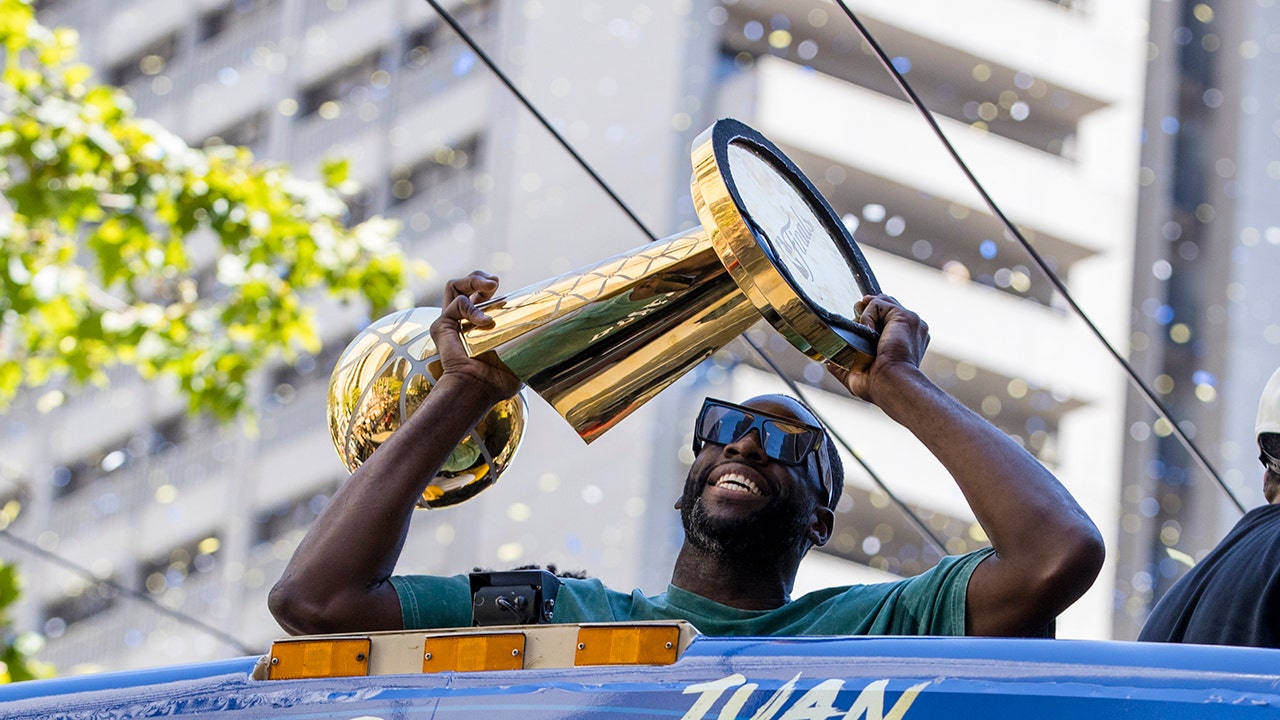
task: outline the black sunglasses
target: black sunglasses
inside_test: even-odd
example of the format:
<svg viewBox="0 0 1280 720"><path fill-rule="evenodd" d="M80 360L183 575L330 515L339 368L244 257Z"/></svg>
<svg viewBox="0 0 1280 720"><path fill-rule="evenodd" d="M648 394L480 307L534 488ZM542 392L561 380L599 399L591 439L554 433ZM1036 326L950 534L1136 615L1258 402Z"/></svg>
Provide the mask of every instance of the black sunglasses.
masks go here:
<svg viewBox="0 0 1280 720"><path fill-rule="evenodd" d="M1259 458L1265 468L1269 470L1280 477L1280 459L1268 456L1265 452L1262 452Z"/></svg>
<svg viewBox="0 0 1280 720"><path fill-rule="evenodd" d="M1267 455L1267 451L1263 450L1259 456L1258 454L1258 460L1261 460L1263 468L1270 470L1277 475L1280 475L1280 457L1274 457Z"/></svg>
<svg viewBox="0 0 1280 720"><path fill-rule="evenodd" d="M762 449L768 458L787 465L796 466L804 464L807 456L819 447L825 434L822 428L789 418L770 415L754 409L707 397L699 414L694 431L693 450L695 455L700 454L704 441L722 446L735 442L753 430L758 430ZM817 457L820 480L827 495L825 504L830 505L832 490L819 453Z"/></svg>
<svg viewBox="0 0 1280 720"><path fill-rule="evenodd" d="M1280 449L1280 436L1273 433L1264 433L1259 436L1260 462L1273 473L1280 476L1280 458L1276 454Z"/></svg>

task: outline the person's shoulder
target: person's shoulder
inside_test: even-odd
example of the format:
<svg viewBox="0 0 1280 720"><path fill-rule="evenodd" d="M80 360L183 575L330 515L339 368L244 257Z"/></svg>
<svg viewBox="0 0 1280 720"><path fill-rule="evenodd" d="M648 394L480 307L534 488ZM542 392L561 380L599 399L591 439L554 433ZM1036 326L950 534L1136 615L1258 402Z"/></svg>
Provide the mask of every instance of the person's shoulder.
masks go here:
<svg viewBox="0 0 1280 720"><path fill-rule="evenodd" d="M1280 504L1265 504L1248 511L1242 518L1242 522L1250 522L1262 524L1269 524L1280 520Z"/></svg>
<svg viewBox="0 0 1280 720"><path fill-rule="evenodd" d="M830 602L839 603L855 601L862 603L871 602L899 595L932 594L942 587L953 585L966 586L968 579L979 564L994 553L993 548L987 547L966 554L942 556L933 567L914 575L899 578L889 577L879 581L840 587L831 587L813 591L798 599L794 602L803 602L811 607Z"/></svg>
<svg viewBox="0 0 1280 720"><path fill-rule="evenodd" d="M1274 504L1265 504L1251 509L1242 515L1220 540L1217 547L1222 548L1233 546L1243 542L1255 541L1262 537L1271 537L1280 532L1280 505Z"/></svg>
<svg viewBox="0 0 1280 720"><path fill-rule="evenodd" d="M614 603L628 600L637 596L644 596L640 590L622 591L606 585L601 579L593 577L560 577L559 593L584 600L593 599L599 599Z"/></svg>
<svg viewBox="0 0 1280 720"><path fill-rule="evenodd" d="M572 592L605 592L611 590L600 579L592 577L577 577L567 576L558 578L562 591L567 589Z"/></svg>
<svg viewBox="0 0 1280 720"><path fill-rule="evenodd" d="M932 566L921 572L901 577L888 576L879 581L853 585L841 588L828 588L816 592L830 594L841 594L850 592L863 593L878 590L889 591L905 585L938 582L958 574L966 577L983 561L994 554L994 549L988 546L967 553L943 555Z"/></svg>

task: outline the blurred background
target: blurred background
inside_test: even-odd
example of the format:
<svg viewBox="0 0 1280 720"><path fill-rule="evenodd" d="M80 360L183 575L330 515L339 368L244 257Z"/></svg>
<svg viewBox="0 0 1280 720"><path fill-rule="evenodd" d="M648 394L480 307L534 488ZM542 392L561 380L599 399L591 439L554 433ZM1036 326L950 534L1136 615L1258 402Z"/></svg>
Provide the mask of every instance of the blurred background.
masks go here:
<svg viewBox="0 0 1280 720"><path fill-rule="evenodd" d="M1119 364L988 211L914 108L905 101L837 4L823 0L457 0L443 4L647 226L663 237L697 226L689 191L691 140L718 117L740 118L779 145L811 178L854 232L883 288L928 320L933 338L924 369L939 384L1020 442L1058 475L1103 531L1110 552L1101 578L1059 621L1058 637L1133 639L1155 600L1240 517L1235 504L1135 390ZM1258 393L1280 357L1280 196L1280 11L1271 0L1196 2L1185 0L848 0L996 201L1048 262L1093 323L1162 401L1247 508L1263 502L1253 429ZM75 27L99 81L124 87L138 109L195 146L230 143L315 178L325 157L347 157L360 190L348 207L351 223L379 215L400 220L403 248L433 269L413 292L417 305L438 305L443 281L479 267L498 274L510 291L644 244L647 238L422 0L51 0L36 3L43 24ZM325 414L327 381L340 351L371 317L319 299L324 350L256 378L250 400L260 415L257 435L187 414L184 400L121 369L106 389L82 392L48 413L23 394L0 420L0 505L7 531L112 583L96 582L12 543L0 543L0 558L19 564L27 585L14 616L17 629L45 638L36 656L66 673L166 665L263 651L281 632L266 610L265 596L308 526L346 475L330 443ZM583 570L617 588L663 592L681 535L674 504L689 464L692 419L704 395L736 400L784 387L752 351L735 342L588 448L542 400L530 395L530 429L515 461L496 487L460 507L418 513L397 572L451 574L536 563ZM955 553L987 542L952 481L916 440L872 407L848 397L764 323L748 333L786 370L885 485ZM806 560L797 590L921 573L941 554L850 456L834 538ZM192 617L239 641L208 633Z"/></svg>

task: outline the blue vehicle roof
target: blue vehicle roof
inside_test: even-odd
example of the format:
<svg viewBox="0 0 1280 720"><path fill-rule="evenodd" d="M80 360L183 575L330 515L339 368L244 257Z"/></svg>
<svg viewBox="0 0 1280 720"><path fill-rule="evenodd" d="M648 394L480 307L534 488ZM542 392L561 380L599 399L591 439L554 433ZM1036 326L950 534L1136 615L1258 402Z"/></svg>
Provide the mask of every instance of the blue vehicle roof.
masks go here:
<svg viewBox="0 0 1280 720"><path fill-rule="evenodd" d="M255 679L260 658L248 657L206 663L20 683L0 688L0 704L5 718L130 718L153 717L216 718L386 718L472 717L482 713L530 720L541 718L642 717L683 719L733 717L785 718L826 717L926 719L967 717L1034 718L1195 718L1280 717L1280 650L1100 641L905 637L731 638L697 637L671 665L571 667L472 672L417 673L282 680Z"/></svg>

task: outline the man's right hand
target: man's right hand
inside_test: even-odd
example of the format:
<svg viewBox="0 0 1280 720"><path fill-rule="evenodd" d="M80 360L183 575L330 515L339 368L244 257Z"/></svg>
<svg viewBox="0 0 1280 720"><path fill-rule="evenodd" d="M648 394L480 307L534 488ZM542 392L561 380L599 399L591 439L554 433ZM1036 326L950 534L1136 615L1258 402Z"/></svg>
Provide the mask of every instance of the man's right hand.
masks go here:
<svg viewBox="0 0 1280 720"><path fill-rule="evenodd" d="M389 579L399 559L417 500L457 446L496 403L517 393L521 382L492 355L474 359L467 354L460 334L465 325L492 326L493 320L475 306L491 297L498 287L498 278L479 271L449 282L445 291L445 306L439 319L432 324L431 334L441 356L442 374L416 411L340 487L308 531L268 598L270 609L283 628L292 633L327 633L401 629L404 624L398 596Z"/></svg>
<svg viewBox="0 0 1280 720"><path fill-rule="evenodd" d="M464 277L451 280L446 284L443 310L440 316L431 326L431 335L440 354L442 369L442 377L451 375L466 379L490 390L495 402L510 397L520 390L521 382L491 352L473 359L466 351L460 335L468 325L484 328L493 327L493 319L476 306L493 297L500 282L496 276L477 270Z"/></svg>

